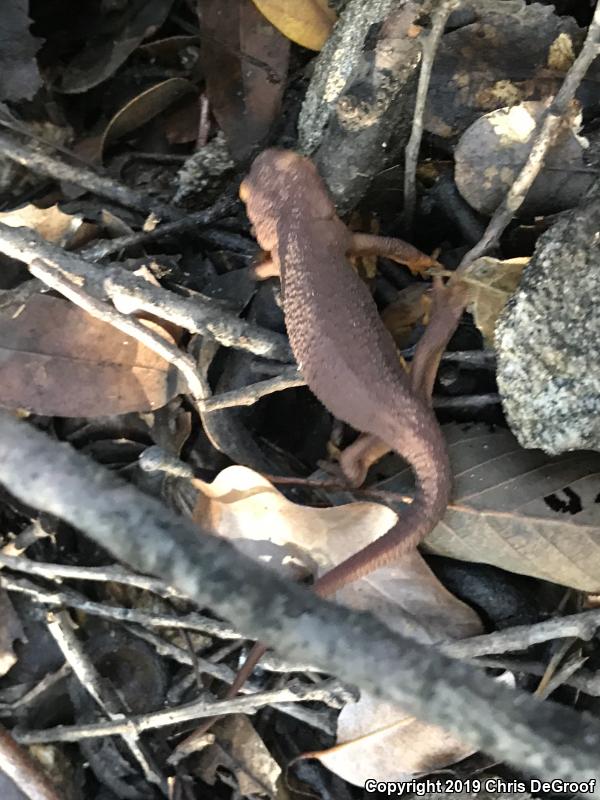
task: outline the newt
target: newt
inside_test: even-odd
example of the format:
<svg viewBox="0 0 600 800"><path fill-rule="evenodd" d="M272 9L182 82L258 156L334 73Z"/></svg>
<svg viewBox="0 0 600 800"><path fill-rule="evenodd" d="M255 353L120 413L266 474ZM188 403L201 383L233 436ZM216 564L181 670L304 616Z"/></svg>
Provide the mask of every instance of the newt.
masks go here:
<svg viewBox="0 0 600 800"><path fill-rule="evenodd" d="M369 290L348 262L348 255L381 254L419 271L437 262L402 240L351 232L339 218L324 183L312 161L291 151L268 149L257 157L239 190L260 247L271 257L260 266L260 274L281 274L284 316L292 350L308 387L334 416L361 432L373 435L397 452L414 469L416 488L413 502L390 531L319 578L312 587L322 596L333 594L343 586L398 558L403 552L416 546L435 526L444 513L450 497L451 475L445 442L435 415L424 397L412 392L410 379L401 364L392 337L383 324ZM354 484L365 470L341 464Z"/></svg>

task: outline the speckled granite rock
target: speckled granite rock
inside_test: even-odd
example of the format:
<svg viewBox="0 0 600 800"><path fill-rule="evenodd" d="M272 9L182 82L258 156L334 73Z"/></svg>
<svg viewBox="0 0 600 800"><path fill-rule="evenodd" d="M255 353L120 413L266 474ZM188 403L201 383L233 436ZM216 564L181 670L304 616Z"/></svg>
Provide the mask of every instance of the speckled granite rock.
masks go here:
<svg viewBox="0 0 600 800"><path fill-rule="evenodd" d="M600 449L600 358L598 350L600 342L600 198L596 197L559 221L540 238L534 255L524 274L520 288L509 302L496 326L497 375L499 388L510 427L524 447L539 447L552 454L577 449Z"/></svg>

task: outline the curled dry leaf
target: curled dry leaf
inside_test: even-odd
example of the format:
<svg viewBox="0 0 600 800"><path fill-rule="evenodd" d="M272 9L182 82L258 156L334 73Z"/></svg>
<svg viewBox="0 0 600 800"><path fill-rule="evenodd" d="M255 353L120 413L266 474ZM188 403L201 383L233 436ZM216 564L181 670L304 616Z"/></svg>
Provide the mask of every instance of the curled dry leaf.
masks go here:
<svg viewBox="0 0 600 800"><path fill-rule="evenodd" d="M473 315L476 325L482 334L488 345L493 346L495 323L509 298L519 285L523 270L530 258L517 258L503 261L489 257L481 257L470 264L461 276L463 281L469 285L470 310Z"/></svg>
<svg viewBox="0 0 600 800"><path fill-rule="evenodd" d="M479 212L491 215L502 201L525 163L530 151L537 124L546 106L540 102L527 102L515 106L498 109L480 118L465 131L455 151L455 179L457 187L467 202ZM571 129L565 127L545 158L544 166L533 184L519 213L523 215L548 214L571 208L577 204L596 179L596 171L587 168L583 159L584 141Z"/></svg>
<svg viewBox="0 0 600 800"><path fill-rule="evenodd" d="M383 534L396 522L396 514L386 506L367 502L359 502L331 508L316 508L301 506L288 500L263 477L244 467L237 466L224 469L211 484L193 481L199 493L193 516L196 522L227 538L242 551L290 577L298 578L309 572L321 574ZM473 752L438 728L416 721L396 706L383 704L364 693L359 702L345 707L339 718L338 747L315 755L344 779L360 784L370 775L405 775L424 768L439 768ZM395 564L378 570L339 591L336 598L350 607L371 611L393 628L428 643L450 638L462 638L482 632L481 622L473 610L454 597L439 583L418 552L414 551Z"/></svg>
<svg viewBox="0 0 600 800"><path fill-rule="evenodd" d="M309 49L318 51L322 48L330 34L337 17L327 0L254 0L255 5L274 27L278 29L285 37L298 44Z"/></svg>
<svg viewBox="0 0 600 800"><path fill-rule="evenodd" d="M103 416L136 411L149 411L163 406L173 397L185 389L178 371L141 343L63 299L40 294L32 297L17 317L0 316L0 407L23 408L42 415L69 416ZM154 330L172 341L171 337L159 326L147 322Z"/></svg>
<svg viewBox="0 0 600 800"><path fill-rule="evenodd" d="M0 222L12 227L26 227L36 231L46 240L67 249L75 249L82 246L96 236L97 226L91 223L85 222L80 215L72 215L62 212L56 204L47 208L39 208L31 203L27 205L10 211L0 213Z"/></svg>

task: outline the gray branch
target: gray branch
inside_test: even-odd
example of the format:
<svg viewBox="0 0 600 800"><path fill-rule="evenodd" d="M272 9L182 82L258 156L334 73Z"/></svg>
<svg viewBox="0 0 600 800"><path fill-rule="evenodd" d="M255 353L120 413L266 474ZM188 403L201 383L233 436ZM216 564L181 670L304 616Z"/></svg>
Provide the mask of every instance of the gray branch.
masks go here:
<svg viewBox="0 0 600 800"><path fill-rule="evenodd" d="M538 776L576 780L594 780L600 786L600 767L597 756L600 745L600 724L592 717L502 686L473 668L392 631L371 615L337 606L284 579L234 550L232 545L205 532L77 452L5 413L0 414L0 480L17 499L66 520L134 569L157 575L189 596L200 606L208 606L235 623L247 636L275 644L279 652L291 659L310 660L321 668L396 704L419 718L442 727L497 758ZM600 798L600 787L589 796Z"/></svg>

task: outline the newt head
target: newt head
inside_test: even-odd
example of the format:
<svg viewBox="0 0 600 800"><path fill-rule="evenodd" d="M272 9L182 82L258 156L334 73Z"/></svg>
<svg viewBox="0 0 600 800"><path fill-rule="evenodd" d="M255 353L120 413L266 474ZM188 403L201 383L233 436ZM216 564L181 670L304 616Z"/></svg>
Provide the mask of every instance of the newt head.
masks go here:
<svg viewBox="0 0 600 800"><path fill-rule="evenodd" d="M257 156L252 165L249 173L240 186L240 197L246 205L248 216L255 230L257 240L263 249L270 252L277 246L277 225L280 218L297 214L302 218L332 218L336 213L324 184L311 160L290 150L274 149L267 149Z"/></svg>

